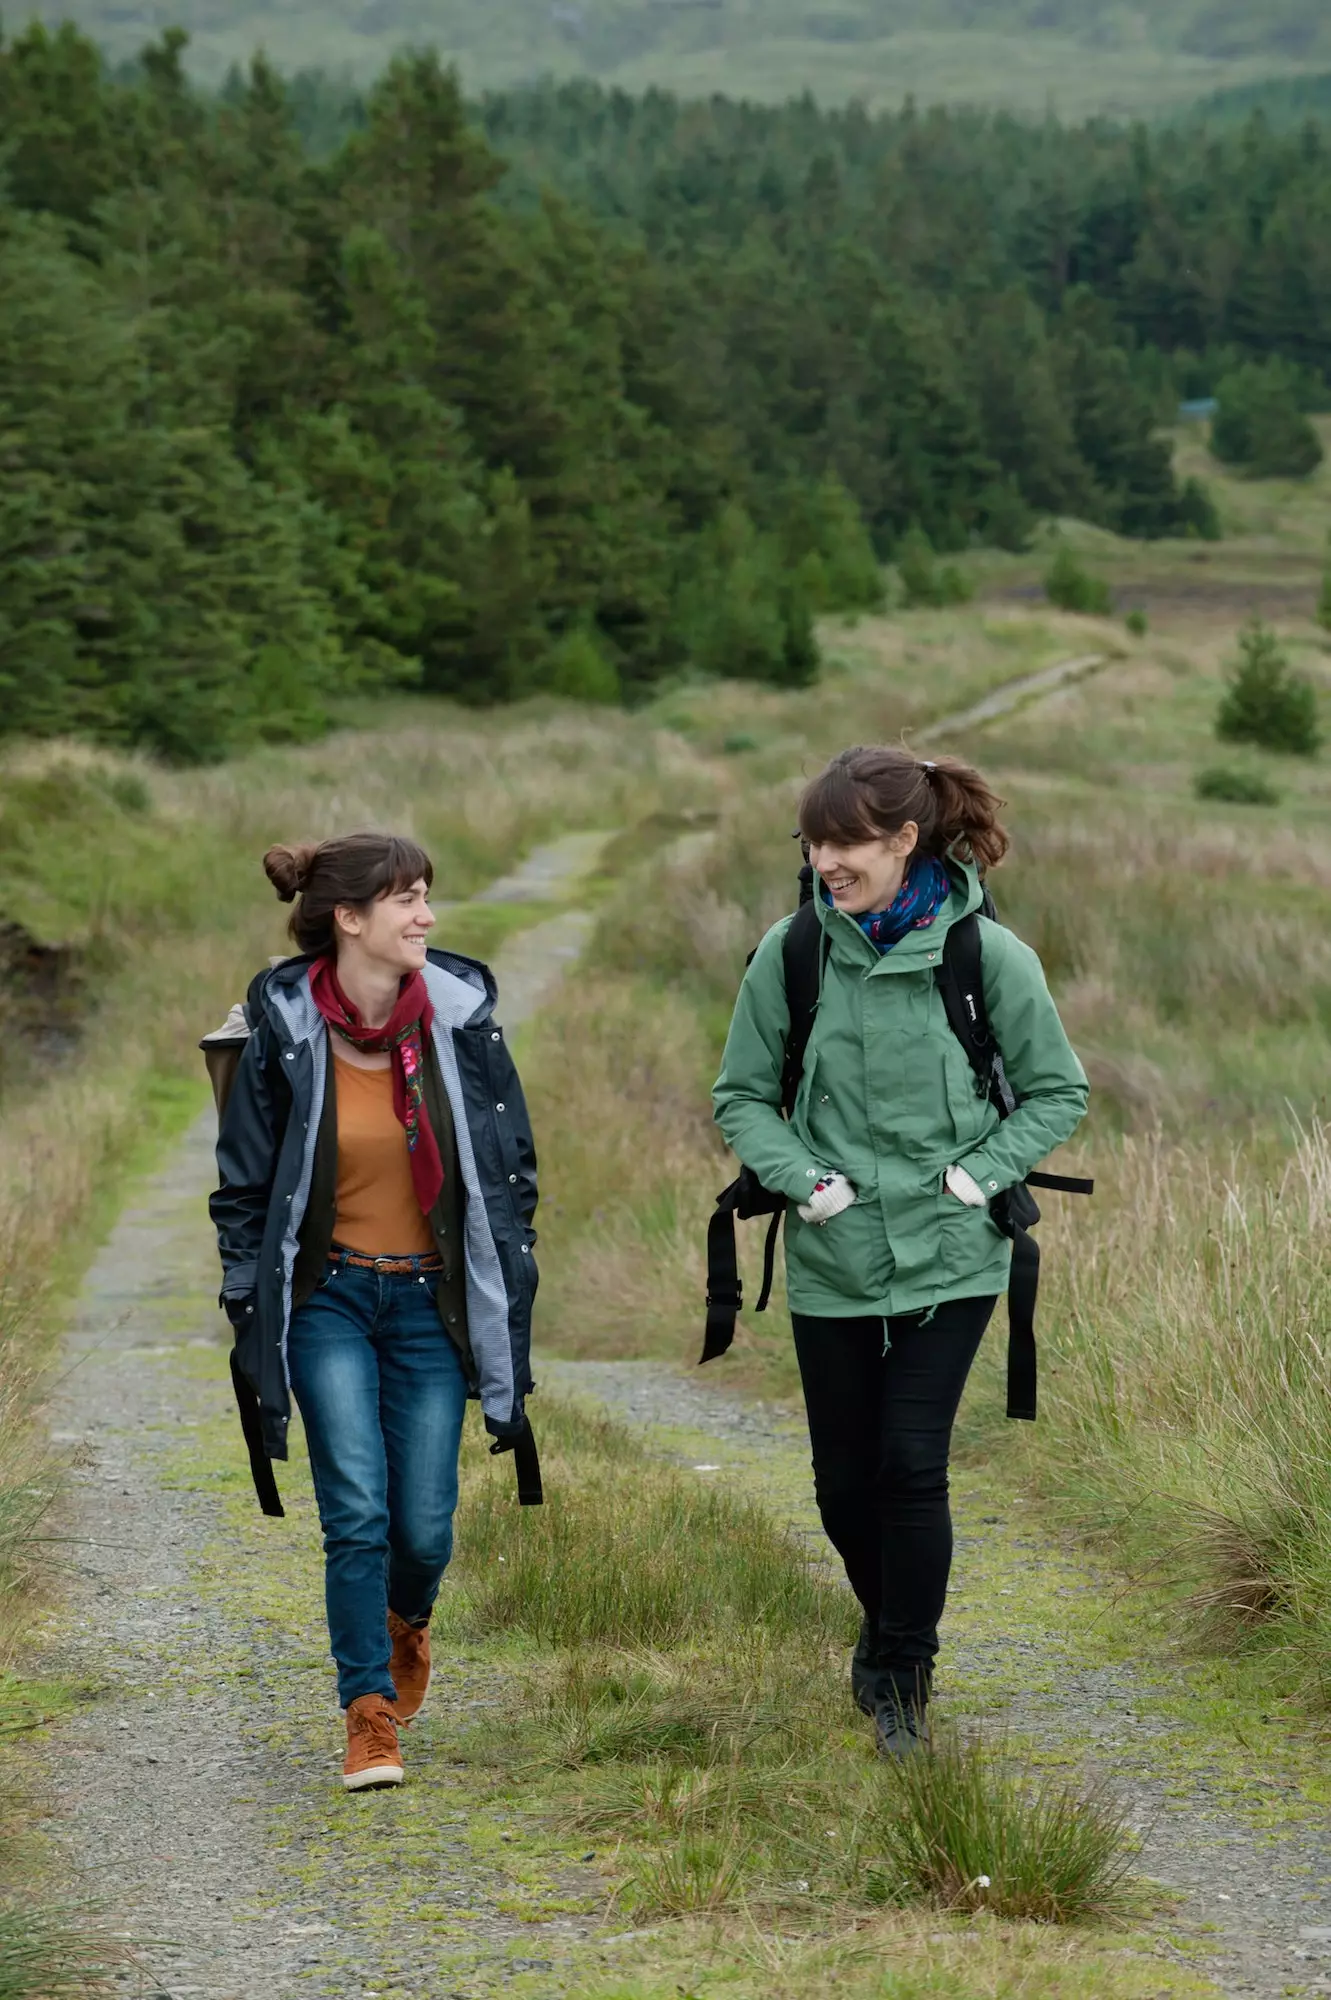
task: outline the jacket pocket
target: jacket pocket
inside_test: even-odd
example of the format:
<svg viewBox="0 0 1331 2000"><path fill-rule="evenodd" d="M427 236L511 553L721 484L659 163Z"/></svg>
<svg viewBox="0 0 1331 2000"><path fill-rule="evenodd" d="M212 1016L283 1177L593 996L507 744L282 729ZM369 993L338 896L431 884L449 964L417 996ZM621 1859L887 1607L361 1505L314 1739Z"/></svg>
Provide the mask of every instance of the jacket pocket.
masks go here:
<svg viewBox="0 0 1331 2000"><path fill-rule="evenodd" d="M1005 1238L989 1216L988 1209L970 1207L945 1190L939 1197L938 1270L946 1281L964 1281L987 1273L1002 1260Z"/></svg>
<svg viewBox="0 0 1331 2000"><path fill-rule="evenodd" d="M849 1315L859 1309L870 1310L887 1295L893 1277L893 1262L878 1200L870 1196L821 1225L804 1223L793 1203L787 1209L785 1231L788 1289L794 1309L827 1310L830 1305Z"/></svg>

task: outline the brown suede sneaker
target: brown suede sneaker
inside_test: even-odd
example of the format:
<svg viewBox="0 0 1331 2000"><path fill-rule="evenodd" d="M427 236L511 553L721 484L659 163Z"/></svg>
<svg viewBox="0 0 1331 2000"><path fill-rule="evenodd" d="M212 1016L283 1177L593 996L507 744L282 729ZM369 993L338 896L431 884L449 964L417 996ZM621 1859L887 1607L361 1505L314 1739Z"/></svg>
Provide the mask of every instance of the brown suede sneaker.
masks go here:
<svg viewBox="0 0 1331 2000"><path fill-rule="evenodd" d="M425 1701L431 1678L431 1661L428 1628L411 1626L390 1610L388 1614L388 1629L392 1644L390 1673L397 1691L396 1713L399 1723L408 1723L420 1713Z"/></svg>
<svg viewBox="0 0 1331 2000"><path fill-rule="evenodd" d="M355 1790L402 1784L404 1774L398 1741L395 1709L383 1695L374 1693L357 1698L346 1710L348 1747L343 1774L344 1789Z"/></svg>

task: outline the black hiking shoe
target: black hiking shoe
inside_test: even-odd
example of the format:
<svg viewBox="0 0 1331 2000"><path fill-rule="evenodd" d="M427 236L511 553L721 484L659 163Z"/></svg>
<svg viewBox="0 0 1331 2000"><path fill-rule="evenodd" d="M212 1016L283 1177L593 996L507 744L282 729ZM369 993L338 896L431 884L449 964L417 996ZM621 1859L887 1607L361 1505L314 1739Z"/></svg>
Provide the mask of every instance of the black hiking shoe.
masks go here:
<svg viewBox="0 0 1331 2000"><path fill-rule="evenodd" d="M881 1758L900 1760L929 1749L931 1742L930 1730L926 1711L913 1703L890 1699L877 1704L875 1718L878 1754Z"/></svg>

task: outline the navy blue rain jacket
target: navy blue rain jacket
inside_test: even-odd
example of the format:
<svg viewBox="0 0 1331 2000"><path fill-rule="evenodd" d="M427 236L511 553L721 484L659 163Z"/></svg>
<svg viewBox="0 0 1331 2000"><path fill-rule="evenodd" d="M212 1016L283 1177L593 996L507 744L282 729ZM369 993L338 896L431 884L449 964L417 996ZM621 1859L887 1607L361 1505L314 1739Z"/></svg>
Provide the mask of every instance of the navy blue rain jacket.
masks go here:
<svg viewBox="0 0 1331 2000"><path fill-rule="evenodd" d="M291 1405L286 1347L292 1309L293 1273L311 1185L327 1073L328 1031L308 988L309 957L295 957L257 976L245 1007L251 1031L221 1120L217 1150L220 1185L209 1201L223 1265L222 1303L237 1329L232 1371L261 1500L267 1512L281 1512L268 1460L286 1460ZM533 1218L537 1203L536 1157L528 1114L517 1072L493 1013L498 989L483 964L446 951L430 951L424 973L434 1011L431 1039L452 1112L466 1200L464 1242L468 1333L485 1423L498 1449L517 1448L521 1487L524 1444L532 1450L523 1399L531 1391L530 1330L536 1283Z"/></svg>

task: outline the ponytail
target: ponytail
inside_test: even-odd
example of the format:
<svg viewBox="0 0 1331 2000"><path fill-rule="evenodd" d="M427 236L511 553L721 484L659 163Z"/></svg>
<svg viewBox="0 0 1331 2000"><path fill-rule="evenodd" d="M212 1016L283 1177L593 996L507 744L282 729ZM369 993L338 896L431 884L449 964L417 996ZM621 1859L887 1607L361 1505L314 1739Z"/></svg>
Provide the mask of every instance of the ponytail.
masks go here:
<svg viewBox="0 0 1331 2000"><path fill-rule="evenodd" d="M1011 842L998 817L1005 804L973 766L954 756L924 761L902 747L856 746L840 753L806 787L799 802L799 825L804 838L814 844L833 843L847 845L892 836L911 820L918 826L920 851L941 857L950 854L974 862L981 874L1002 862Z"/></svg>

